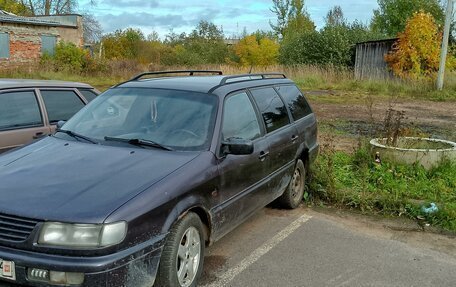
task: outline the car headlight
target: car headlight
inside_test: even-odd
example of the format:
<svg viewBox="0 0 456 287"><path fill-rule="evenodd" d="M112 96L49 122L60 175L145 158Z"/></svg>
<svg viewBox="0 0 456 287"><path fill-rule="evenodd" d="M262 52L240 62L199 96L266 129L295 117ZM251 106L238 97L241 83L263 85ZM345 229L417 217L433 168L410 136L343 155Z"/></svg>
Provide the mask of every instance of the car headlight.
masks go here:
<svg viewBox="0 0 456 287"><path fill-rule="evenodd" d="M38 244L47 245L51 245L69 247L89 248L104 247L121 243L124 239L127 231L127 226L126 222L120 222L109 224L72 224L53 222L46 222L42 226L38 241Z"/></svg>

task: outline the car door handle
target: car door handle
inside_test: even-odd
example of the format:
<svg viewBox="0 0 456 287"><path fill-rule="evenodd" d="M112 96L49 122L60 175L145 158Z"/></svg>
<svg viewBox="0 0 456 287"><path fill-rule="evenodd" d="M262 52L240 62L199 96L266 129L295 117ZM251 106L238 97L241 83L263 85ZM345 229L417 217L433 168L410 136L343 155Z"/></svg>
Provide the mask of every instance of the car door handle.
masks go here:
<svg viewBox="0 0 456 287"><path fill-rule="evenodd" d="M43 137L46 135L42 132L37 132L33 137L33 139L38 139Z"/></svg>
<svg viewBox="0 0 456 287"><path fill-rule="evenodd" d="M300 136L294 135L293 135L291 139L292 142L295 142L299 137Z"/></svg>
<svg viewBox="0 0 456 287"><path fill-rule="evenodd" d="M259 157L260 160L262 161L267 157L269 156L269 152L267 152L261 151Z"/></svg>

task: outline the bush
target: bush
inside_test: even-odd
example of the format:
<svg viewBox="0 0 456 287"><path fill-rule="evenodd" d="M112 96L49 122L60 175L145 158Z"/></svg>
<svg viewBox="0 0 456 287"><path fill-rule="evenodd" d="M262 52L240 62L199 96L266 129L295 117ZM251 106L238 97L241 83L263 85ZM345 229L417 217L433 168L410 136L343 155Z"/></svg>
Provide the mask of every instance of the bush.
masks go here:
<svg viewBox="0 0 456 287"><path fill-rule="evenodd" d="M106 72L108 68L104 62L97 60L90 56L89 52L76 46L75 44L68 42L61 41L56 46L54 55L44 54L41 59L40 63L43 68L48 70L52 70L56 72L63 71L80 74L83 73L88 73L92 74L100 72Z"/></svg>
<svg viewBox="0 0 456 287"><path fill-rule="evenodd" d="M409 78L416 79L435 76L439 68L439 59L442 39L442 35L433 17L430 13L419 12L414 14L414 16L407 22L405 31L399 34L399 38L394 47L392 52L385 57L386 60L394 73L402 78ZM448 62L452 64L455 61L450 53Z"/></svg>
<svg viewBox="0 0 456 287"><path fill-rule="evenodd" d="M356 22L351 24L344 24L324 27L322 30L302 33L294 37L287 38L283 41L280 52L280 62L287 65L293 64L327 65L344 66L353 66L355 57L355 44L364 41L381 38L382 37L369 31L369 29L363 25Z"/></svg>
<svg viewBox="0 0 456 287"><path fill-rule="evenodd" d="M267 66L276 64L278 56L279 50L279 45L274 41L266 37L258 37L254 35L247 36L240 40L238 44L235 45L234 50L237 59L237 63L243 66Z"/></svg>
<svg viewBox="0 0 456 287"><path fill-rule="evenodd" d="M54 61L54 66L57 71L64 70L73 70L78 72L82 71L84 65L87 57L87 52L82 49L78 48L75 44L67 42L61 41L56 45L55 52L54 56L52 57Z"/></svg>

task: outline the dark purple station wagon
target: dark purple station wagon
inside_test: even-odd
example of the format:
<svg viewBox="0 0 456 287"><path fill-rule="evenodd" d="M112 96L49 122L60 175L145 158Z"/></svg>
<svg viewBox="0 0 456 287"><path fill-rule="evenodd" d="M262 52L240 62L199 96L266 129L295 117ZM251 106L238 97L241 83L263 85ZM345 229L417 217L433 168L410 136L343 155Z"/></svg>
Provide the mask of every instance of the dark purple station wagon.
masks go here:
<svg viewBox="0 0 456 287"><path fill-rule="evenodd" d="M174 71L144 73L103 93L66 122L60 122L56 133L39 141L0 155L0 281L27 286L196 286L202 271L205 247L218 240L259 209L277 199L285 208L295 208L300 204L305 188L306 172L318 153L316 118L302 92L282 74L252 74L224 76L219 71Z"/></svg>

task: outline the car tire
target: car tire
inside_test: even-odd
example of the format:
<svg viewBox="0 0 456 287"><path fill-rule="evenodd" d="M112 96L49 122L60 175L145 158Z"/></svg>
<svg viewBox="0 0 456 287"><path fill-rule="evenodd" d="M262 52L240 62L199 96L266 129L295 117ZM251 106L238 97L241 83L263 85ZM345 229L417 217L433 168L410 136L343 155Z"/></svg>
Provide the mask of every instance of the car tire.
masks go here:
<svg viewBox="0 0 456 287"><path fill-rule="evenodd" d="M282 207L290 209L294 209L298 207L301 202L303 198L304 194L306 180L306 172L304 164L299 158L296 163L292 178L287 188L283 194L278 201Z"/></svg>
<svg viewBox="0 0 456 287"><path fill-rule="evenodd" d="M190 212L181 219L173 226L168 235L162 253L157 274L157 278L154 286L169 287L193 287L197 285L198 280L201 275L203 267L205 245L203 224L198 216L194 213Z"/></svg>

